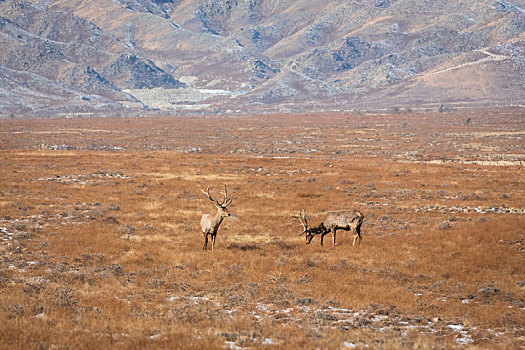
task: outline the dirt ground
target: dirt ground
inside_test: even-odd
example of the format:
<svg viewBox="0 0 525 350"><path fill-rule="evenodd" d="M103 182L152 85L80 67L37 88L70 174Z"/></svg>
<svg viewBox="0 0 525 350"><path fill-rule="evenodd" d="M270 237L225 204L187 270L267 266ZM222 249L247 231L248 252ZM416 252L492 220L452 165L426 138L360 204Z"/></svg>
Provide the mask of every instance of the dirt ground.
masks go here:
<svg viewBox="0 0 525 350"><path fill-rule="evenodd" d="M459 113L387 115L330 114L91 119L0 120L0 348L230 348L334 349L357 348L490 348L519 349L525 346L525 113L521 110L476 110ZM330 233L321 247L318 236L307 246L300 223L292 217L304 208L311 224L317 225L325 212L353 208L363 213L362 245L353 247L351 233L339 230L335 247ZM202 251L201 214L217 212L203 192L209 184L211 196L220 197L224 184L233 198L230 214L220 225L214 250Z"/></svg>

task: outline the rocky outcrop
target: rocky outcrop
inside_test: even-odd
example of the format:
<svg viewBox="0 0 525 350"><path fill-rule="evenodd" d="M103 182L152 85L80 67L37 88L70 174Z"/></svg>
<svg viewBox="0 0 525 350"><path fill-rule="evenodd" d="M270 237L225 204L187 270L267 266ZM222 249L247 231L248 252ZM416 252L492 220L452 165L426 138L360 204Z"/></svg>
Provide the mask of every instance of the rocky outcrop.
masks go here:
<svg viewBox="0 0 525 350"><path fill-rule="evenodd" d="M109 64L101 68L101 73L117 83L119 87L129 89L136 89L161 87L169 89L174 88L184 87L185 85L168 74L156 66L153 62L140 60L137 56L130 54L121 54Z"/></svg>

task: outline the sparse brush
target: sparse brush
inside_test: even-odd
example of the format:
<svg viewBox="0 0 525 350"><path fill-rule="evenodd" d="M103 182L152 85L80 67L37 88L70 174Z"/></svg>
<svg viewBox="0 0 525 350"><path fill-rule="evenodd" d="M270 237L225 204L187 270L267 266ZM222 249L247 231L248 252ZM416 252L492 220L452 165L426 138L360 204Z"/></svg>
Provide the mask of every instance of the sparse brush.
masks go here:
<svg viewBox="0 0 525 350"><path fill-rule="evenodd" d="M517 116L487 116L491 126L466 135L450 133L450 124L462 128L464 116L426 116L413 127L414 116L364 116L335 115L327 116L279 116L279 127L267 128L270 116L247 118L192 118L49 120L42 124L28 120L0 121L3 130L25 130L29 133L1 133L0 212L0 344L7 348L211 348L236 347L259 348L410 348L425 349L465 347L523 348L523 257L525 237L522 199L525 195L521 168L514 165L472 164L463 158L488 160L490 152L501 154L520 146L519 139L500 130L523 130L523 120ZM290 217L304 207L315 223L327 212L354 208L364 214L361 247L352 247L353 237L349 232L338 232L336 245L306 245L299 223ZM208 185L222 187L225 182L235 198L219 233L219 241L213 252L202 253L201 214L210 209L209 201L200 191ZM40 150L33 147L35 131L44 139L38 143L59 144L69 142L59 133L43 133L66 127L81 128L86 136L72 140L76 147L90 148L93 142L119 144L129 151ZM311 147L324 151L304 153L304 122L316 132ZM487 145L483 152L473 146L460 155L455 148L475 138ZM143 139L165 147L167 151L143 150ZM275 153L275 140L287 145L287 153ZM401 133L377 125L405 125ZM178 152L200 146L199 153ZM115 133L91 133L104 128ZM441 146L427 147L438 138ZM173 137L158 136L161 129Z"/></svg>

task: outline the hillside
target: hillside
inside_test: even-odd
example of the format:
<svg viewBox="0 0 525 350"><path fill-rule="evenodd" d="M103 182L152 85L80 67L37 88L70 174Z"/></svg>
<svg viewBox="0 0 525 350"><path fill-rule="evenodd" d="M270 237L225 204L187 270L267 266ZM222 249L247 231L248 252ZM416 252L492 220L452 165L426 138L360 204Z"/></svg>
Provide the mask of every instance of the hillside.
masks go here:
<svg viewBox="0 0 525 350"><path fill-rule="evenodd" d="M5 115L52 115L58 113L77 113L140 112L147 108L171 111L175 113L240 111L251 112L276 110L349 109L467 107L525 104L525 2L516 0L488 1L413 1L404 0L320 1L306 0L289 1L121 0L56 0L36 1L0 0L0 63L0 114Z"/></svg>

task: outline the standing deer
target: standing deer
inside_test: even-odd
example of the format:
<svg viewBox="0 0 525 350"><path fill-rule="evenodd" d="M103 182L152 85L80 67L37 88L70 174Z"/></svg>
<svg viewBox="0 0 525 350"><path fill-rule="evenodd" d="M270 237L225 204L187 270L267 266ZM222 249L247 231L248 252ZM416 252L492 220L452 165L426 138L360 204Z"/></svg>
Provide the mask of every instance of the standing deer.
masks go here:
<svg viewBox="0 0 525 350"><path fill-rule="evenodd" d="M333 244L336 245L336 234L337 230L353 231L354 235L353 245L355 246L357 240L359 245L361 244L361 226L364 218L363 214L356 210L351 210L331 212L327 213L322 221L318 226L310 227L307 221L304 209L298 214L293 216L294 218L298 218L303 226L303 232L299 235L306 234L306 243L310 244L314 236L320 234L321 238L320 244L323 245L323 237L331 231L333 234Z"/></svg>
<svg viewBox="0 0 525 350"><path fill-rule="evenodd" d="M227 196L227 189L225 184L224 189L224 198L222 202L219 201L212 198L209 193L210 186L208 184L207 191L201 190L215 205L217 209L217 214L203 214L201 220L201 226L203 233L204 237L204 241L203 250L207 250L208 239L208 235L211 235L212 241L212 251L213 251L215 243L216 236L218 229L224 218L230 216L227 206L231 203L233 198Z"/></svg>

